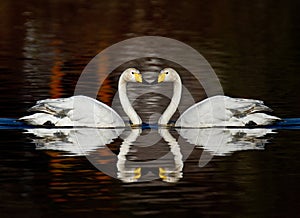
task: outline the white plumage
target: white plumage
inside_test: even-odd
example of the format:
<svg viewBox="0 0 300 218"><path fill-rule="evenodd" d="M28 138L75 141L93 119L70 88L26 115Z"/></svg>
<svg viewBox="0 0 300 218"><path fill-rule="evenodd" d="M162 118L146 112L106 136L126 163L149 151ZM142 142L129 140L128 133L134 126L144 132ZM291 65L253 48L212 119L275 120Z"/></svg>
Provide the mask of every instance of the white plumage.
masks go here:
<svg viewBox="0 0 300 218"><path fill-rule="evenodd" d="M225 96L213 96L195 104L189 108L180 116L175 125L182 127L201 127L224 126L235 126L268 125L276 121L280 120L280 118L263 113L261 111L271 111L271 109L264 105L263 101L249 99L233 98Z"/></svg>
<svg viewBox="0 0 300 218"><path fill-rule="evenodd" d="M125 125L121 117L113 110L105 104L94 99L86 96L74 96L67 98L49 99L38 101L36 105L29 109L29 111L38 112L34 114L20 118L20 120L25 121L33 125L41 125L48 124L56 126L82 126L105 127L121 127Z"/></svg>

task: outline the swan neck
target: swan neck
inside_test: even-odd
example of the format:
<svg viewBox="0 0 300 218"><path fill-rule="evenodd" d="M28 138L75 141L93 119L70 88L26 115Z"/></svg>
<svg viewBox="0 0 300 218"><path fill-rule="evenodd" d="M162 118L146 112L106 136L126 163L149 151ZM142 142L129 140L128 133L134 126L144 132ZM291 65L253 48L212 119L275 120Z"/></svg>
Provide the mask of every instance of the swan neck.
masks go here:
<svg viewBox="0 0 300 218"><path fill-rule="evenodd" d="M178 106L180 102L182 90L182 85L181 80L179 76L180 75L177 75L177 79L174 81L173 86L173 96L169 105L159 120L159 124L162 125L167 125L169 121L173 115L175 113Z"/></svg>
<svg viewBox="0 0 300 218"><path fill-rule="evenodd" d="M138 125L142 124L142 122L140 118L132 106L128 98L127 93L127 83L124 79L123 75L121 75L119 82L118 90L119 92L119 97L122 107L124 111L127 115L131 121L133 125Z"/></svg>

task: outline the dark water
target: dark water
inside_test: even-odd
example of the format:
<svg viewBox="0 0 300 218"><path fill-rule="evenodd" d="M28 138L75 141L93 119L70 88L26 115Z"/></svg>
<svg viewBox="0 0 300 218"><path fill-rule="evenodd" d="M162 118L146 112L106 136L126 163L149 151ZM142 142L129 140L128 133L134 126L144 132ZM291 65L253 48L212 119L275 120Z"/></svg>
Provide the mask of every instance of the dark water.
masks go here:
<svg viewBox="0 0 300 218"><path fill-rule="evenodd" d="M129 1L125 2L109 1L14 1L2 0L0 4L0 117L18 118L26 114L26 109L33 105L36 100L71 96L82 70L92 57L105 48L120 41L134 36L157 35L173 38L188 44L197 50L209 61L219 78L226 96L261 99L274 110L274 114L282 118L299 117L299 92L300 46L299 1L293 1L186 1ZM85 156L72 155L63 148L59 150L43 149L43 145L52 141L51 137L44 141L40 138L29 134L24 134L25 130L1 129L0 173L0 217L17 217L25 215L29 217L82 216L130 217L135 216L174 217L296 217L299 213L299 206L300 159L300 131L294 129L276 130L262 137L245 138L245 133L239 133L234 138L235 143L247 141L252 148L247 150L236 148L237 152L215 152L210 162L203 167L199 167L199 158L204 155L203 147L192 147L191 152L185 163L176 183L164 182L162 178L142 183L126 183L108 176L95 168ZM145 160L168 153L170 149L168 144L161 140L151 147L141 147L138 141L133 143L128 158ZM150 96L145 96L134 103L136 110L140 112L142 118L148 120L150 110L161 112L167 104L162 96L154 96L151 104L141 104ZM98 99L110 105L116 91L116 77L110 77L103 85L98 95ZM191 87L191 92L196 100L205 99L205 94L201 88L195 88L193 80L182 74L184 84ZM130 132L124 131L123 137L118 137L108 145L115 155L119 154L122 141ZM169 130L175 139L180 136L176 130ZM65 136L63 131L55 135L59 138ZM205 147L207 151L213 152L213 148ZM151 172L158 174L157 169L150 169ZM108 151L99 149L104 154ZM148 133L145 129L141 135Z"/></svg>

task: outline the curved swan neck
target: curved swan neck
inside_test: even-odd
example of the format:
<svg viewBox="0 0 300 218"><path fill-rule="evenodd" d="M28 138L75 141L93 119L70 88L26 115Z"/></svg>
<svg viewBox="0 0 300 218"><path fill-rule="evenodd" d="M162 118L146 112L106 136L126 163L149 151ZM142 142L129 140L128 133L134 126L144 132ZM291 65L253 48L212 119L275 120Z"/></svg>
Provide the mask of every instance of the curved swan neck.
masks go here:
<svg viewBox="0 0 300 218"><path fill-rule="evenodd" d="M138 125L142 124L142 122L140 118L132 106L127 96L127 83L125 80L123 75L122 74L119 80L118 90L119 92L119 98L123 109L131 121L133 125Z"/></svg>
<svg viewBox="0 0 300 218"><path fill-rule="evenodd" d="M177 73L177 78L173 83L173 96L169 105L160 118L158 122L161 125L167 125L169 121L173 115L175 113L180 101L181 97L182 89L182 85L181 80L179 75Z"/></svg>

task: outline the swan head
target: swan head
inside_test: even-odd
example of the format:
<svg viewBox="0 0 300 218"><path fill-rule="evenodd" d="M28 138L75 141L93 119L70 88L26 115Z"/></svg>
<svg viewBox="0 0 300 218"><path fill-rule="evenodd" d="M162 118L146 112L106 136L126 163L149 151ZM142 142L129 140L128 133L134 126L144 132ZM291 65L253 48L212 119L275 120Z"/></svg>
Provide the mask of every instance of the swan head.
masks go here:
<svg viewBox="0 0 300 218"><path fill-rule="evenodd" d="M137 82L142 83L143 81L142 76L140 72L140 71L135 68L130 68L126 69L123 73L123 77L126 82Z"/></svg>
<svg viewBox="0 0 300 218"><path fill-rule="evenodd" d="M162 70L161 70L159 74L157 82L159 83L164 82L173 82L177 80L178 78L178 74L174 69L170 68L166 68Z"/></svg>

